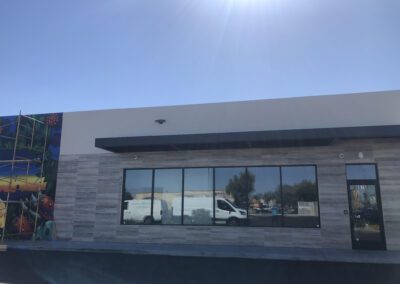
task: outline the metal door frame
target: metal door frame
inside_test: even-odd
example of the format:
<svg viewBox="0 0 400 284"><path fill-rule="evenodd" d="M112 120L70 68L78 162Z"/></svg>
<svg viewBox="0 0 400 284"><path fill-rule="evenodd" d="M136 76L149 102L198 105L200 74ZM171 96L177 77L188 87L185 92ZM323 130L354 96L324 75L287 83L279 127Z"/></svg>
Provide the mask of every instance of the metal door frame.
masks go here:
<svg viewBox="0 0 400 284"><path fill-rule="evenodd" d="M379 178L376 163L375 165L376 173L376 180L347 180L347 187L349 206L349 211L351 231L352 247L354 249L358 249L381 250L386 250L386 241L384 225L380 189L379 182ZM354 235L353 211L352 204L350 189L351 185L375 185L377 204L378 210L380 214L379 215L380 234L381 240L380 242L369 241L359 242L356 241Z"/></svg>

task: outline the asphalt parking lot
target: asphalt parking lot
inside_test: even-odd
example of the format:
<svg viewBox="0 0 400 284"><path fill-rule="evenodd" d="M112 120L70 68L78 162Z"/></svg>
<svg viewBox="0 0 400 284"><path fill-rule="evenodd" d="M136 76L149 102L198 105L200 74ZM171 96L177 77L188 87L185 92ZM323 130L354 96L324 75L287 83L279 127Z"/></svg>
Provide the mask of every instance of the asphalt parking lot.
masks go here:
<svg viewBox="0 0 400 284"><path fill-rule="evenodd" d="M5 252L0 252L0 281L7 283L161 283L165 284L190 283L298 283L358 283L362 284L373 283L391 283L396 284L400 283L400 265L392 264L357 264L326 262L284 261L258 260L232 258L181 257L146 255L136 255L113 253L83 252L57 252L10 250Z"/></svg>

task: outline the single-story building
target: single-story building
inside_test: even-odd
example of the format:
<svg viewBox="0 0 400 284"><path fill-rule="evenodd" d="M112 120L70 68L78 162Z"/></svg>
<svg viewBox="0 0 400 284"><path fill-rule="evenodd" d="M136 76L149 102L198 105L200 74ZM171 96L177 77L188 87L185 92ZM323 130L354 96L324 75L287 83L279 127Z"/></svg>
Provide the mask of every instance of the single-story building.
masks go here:
<svg viewBox="0 0 400 284"><path fill-rule="evenodd" d="M175 106L72 112L30 117L44 122L49 140L44 146L44 154L54 163L44 162L43 170L36 168L36 176L43 177L46 189L41 188L39 196L12 198L16 191L28 192L28 186L16 185L8 199L3 189L1 200L15 200L15 212L7 215L7 222L14 225L10 230L21 234L21 228L36 234L45 228L54 228L58 239L93 242L109 242L246 245L250 246L400 250L400 91L364 93ZM30 204L36 204L38 216L23 210ZM17 175L16 162L7 170ZM4 149L2 159L11 161L17 157L9 158ZM30 200L25 207L18 207L22 200ZM53 212L43 216L47 205ZM0 119L0 125L13 119Z"/></svg>

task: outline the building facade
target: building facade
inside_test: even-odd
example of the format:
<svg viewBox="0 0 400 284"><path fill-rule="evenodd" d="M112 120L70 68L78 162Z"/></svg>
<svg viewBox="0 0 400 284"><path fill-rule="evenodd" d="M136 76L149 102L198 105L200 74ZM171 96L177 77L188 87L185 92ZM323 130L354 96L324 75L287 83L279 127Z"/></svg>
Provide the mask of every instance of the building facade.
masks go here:
<svg viewBox="0 0 400 284"><path fill-rule="evenodd" d="M62 130L54 208L54 220L57 238L75 241L97 241L149 243L214 244L256 246L400 250L400 91L369 93L194 105L63 113L62 118Z"/></svg>

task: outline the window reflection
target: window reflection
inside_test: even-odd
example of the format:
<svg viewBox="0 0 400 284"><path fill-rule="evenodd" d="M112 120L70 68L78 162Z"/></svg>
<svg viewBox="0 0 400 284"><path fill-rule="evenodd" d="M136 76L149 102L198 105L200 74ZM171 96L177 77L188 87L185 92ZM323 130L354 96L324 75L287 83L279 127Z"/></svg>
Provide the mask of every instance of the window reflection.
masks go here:
<svg viewBox="0 0 400 284"><path fill-rule="evenodd" d="M155 222L163 224L181 224L182 209L182 169L155 169L154 186L153 217Z"/></svg>
<svg viewBox="0 0 400 284"><path fill-rule="evenodd" d="M193 169L184 169L184 216L183 220L184 224L205 225L211 225L213 222L213 168L193 168Z"/></svg>
<svg viewBox="0 0 400 284"><path fill-rule="evenodd" d="M376 195L376 185L350 185L351 203L352 212L353 216L353 230L355 239L358 240L369 241L380 240L381 237L380 232L380 212L378 208L377 200Z"/></svg>
<svg viewBox="0 0 400 284"><path fill-rule="evenodd" d="M151 224L153 220L151 216L151 203L152 181L152 170L127 170L125 176L125 187L123 199L123 215L122 219L124 224Z"/></svg>
<svg viewBox="0 0 400 284"><path fill-rule="evenodd" d="M379 190L379 184L377 178L376 165L372 164L355 164L346 166L349 193L350 197L350 210L351 216L350 220L351 224L353 243L353 248L384 248L385 244L382 225L382 213L378 194Z"/></svg>
<svg viewBox="0 0 400 284"><path fill-rule="evenodd" d="M313 166L293 166L291 167L282 167L282 182L284 225L288 227L319 227L318 208L318 194L317 189L315 167Z"/></svg>
<svg viewBox="0 0 400 284"><path fill-rule="evenodd" d="M319 220L318 197L315 166L289 166L277 167L260 166L255 167L197 168L130 170L126 170L123 196L122 213L122 224L153 224L220 225L227 225L232 226L247 225L259 227L274 226L303 227L319 227Z"/></svg>
<svg viewBox="0 0 400 284"><path fill-rule="evenodd" d="M249 191L249 207L248 212L249 224L252 226L281 226L282 222L280 176L279 167L252 167L247 169L249 178L249 184L251 187Z"/></svg>
<svg viewBox="0 0 400 284"><path fill-rule="evenodd" d="M237 226L247 222L248 189L249 190L248 181L245 168L215 168L215 199L217 204L215 212L215 224Z"/></svg>

